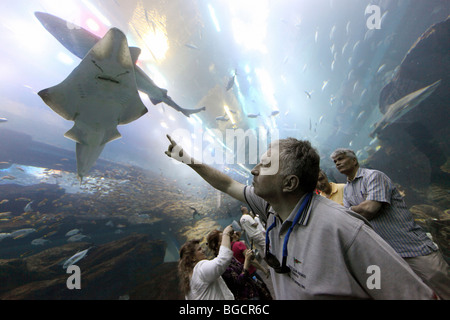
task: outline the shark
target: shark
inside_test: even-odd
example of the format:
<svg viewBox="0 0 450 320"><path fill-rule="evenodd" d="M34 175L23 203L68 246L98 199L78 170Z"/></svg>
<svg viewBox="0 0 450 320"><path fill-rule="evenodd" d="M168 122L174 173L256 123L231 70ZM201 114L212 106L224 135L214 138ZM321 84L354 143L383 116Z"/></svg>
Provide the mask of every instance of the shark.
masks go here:
<svg viewBox="0 0 450 320"><path fill-rule="evenodd" d="M120 138L120 134L116 126L133 122L148 112L146 107L141 100L136 86L134 62L139 54L138 50L130 51L127 40L123 32L116 28L111 28L102 39L95 44L80 63L63 82L55 86L42 90L38 94L49 107L63 118L74 122L73 127L65 133L65 137L74 140L76 144L77 172L80 183L97 160L107 143Z"/></svg>
<svg viewBox="0 0 450 320"><path fill-rule="evenodd" d="M89 51L101 38L84 29L81 27L48 13L40 12L35 12L36 17L44 27L51 34L67 49L78 58L83 59ZM138 66L134 65L135 80L138 90L148 95L151 102L155 105L163 102L188 117L192 114L207 110L203 107L194 109L186 109L181 107L168 95L168 91L157 86L151 78ZM141 49L131 47L130 51L135 52Z"/></svg>
<svg viewBox="0 0 450 320"><path fill-rule="evenodd" d="M402 117L404 115L413 109L430 96L436 89L440 84L442 80L439 80L427 86L413 92L403 97L387 107L386 110L387 110L381 120L374 125L374 129L370 135L373 139L385 128Z"/></svg>

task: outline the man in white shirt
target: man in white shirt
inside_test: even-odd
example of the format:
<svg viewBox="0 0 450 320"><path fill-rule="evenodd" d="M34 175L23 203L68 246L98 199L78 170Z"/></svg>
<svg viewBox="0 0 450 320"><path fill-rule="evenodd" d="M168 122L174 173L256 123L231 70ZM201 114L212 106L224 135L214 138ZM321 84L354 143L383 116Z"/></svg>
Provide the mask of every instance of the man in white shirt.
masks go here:
<svg viewBox="0 0 450 320"><path fill-rule="evenodd" d="M258 223L254 219L248 210L248 208L242 205L241 209L242 215L240 219L240 224L246 233L249 239L253 244L253 245L258 251L262 258L264 257L265 251L265 235L258 227Z"/></svg>

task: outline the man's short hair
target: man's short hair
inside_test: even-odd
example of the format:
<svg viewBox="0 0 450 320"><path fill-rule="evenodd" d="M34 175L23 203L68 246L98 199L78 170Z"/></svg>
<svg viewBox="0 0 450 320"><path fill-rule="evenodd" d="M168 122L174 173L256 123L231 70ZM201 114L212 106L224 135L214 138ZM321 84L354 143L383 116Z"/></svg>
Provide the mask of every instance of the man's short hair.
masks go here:
<svg viewBox="0 0 450 320"><path fill-rule="evenodd" d="M312 147L310 142L306 140L298 140L294 138L288 138L279 140L278 139L280 162L280 173L282 176L295 175L299 178L300 182L299 188L304 192L311 192L315 190L318 178L320 167L320 157L316 149Z"/></svg>
<svg viewBox="0 0 450 320"><path fill-rule="evenodd" d="M340 155L343 155L347 157L356 159L357 161L357 158L353 150L344 148L338 148L331 154L330 158L333 160Z"/></svg>

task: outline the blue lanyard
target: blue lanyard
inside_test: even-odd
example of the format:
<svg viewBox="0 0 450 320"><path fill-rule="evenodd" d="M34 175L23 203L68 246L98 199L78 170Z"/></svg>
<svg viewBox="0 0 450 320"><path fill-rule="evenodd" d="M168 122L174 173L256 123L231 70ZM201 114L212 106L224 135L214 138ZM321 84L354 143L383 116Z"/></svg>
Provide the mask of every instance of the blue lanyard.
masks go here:
<svg viewBox="0 0 450 320"><path fill-rule="evenodd" d="M287 246L291 232L300 219L304 210L312 197L312 193L308 193L303 201L293 221L291 226L288 231L284 239L283 250L283 258L287 257ZM267 249L270 244L269 236L269 232L275 227L276 223L276 217L274 217L274 221L272 225L267 229L266 234L266 245Z"/></svg>

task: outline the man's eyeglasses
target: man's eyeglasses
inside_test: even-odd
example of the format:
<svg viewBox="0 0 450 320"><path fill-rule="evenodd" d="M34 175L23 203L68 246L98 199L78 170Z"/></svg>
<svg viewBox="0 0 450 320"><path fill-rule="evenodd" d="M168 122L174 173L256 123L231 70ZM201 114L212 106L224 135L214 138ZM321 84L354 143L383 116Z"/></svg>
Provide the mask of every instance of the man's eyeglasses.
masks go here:
<svg viewBox="0 0 450 320"><path fill-rule="evenodd" d="M294 227L298 222L304 210L308 207L308 203L309 203L312 197L312 193L308 193L305 197L293 221L291 226L288 231L284 239L283 250L283 254L282 265L279 261L276 256L270 253L269 249L270 243L269 234L272 229L276 226L276 217L274 221L271 226L267 229L266 234L266 239L265 260L270 267L274 269L275 272L281 274L290 272L290 268L287 265L287 257L288 253L287 250L287 246L289 239L291 233Z"/></svg>

